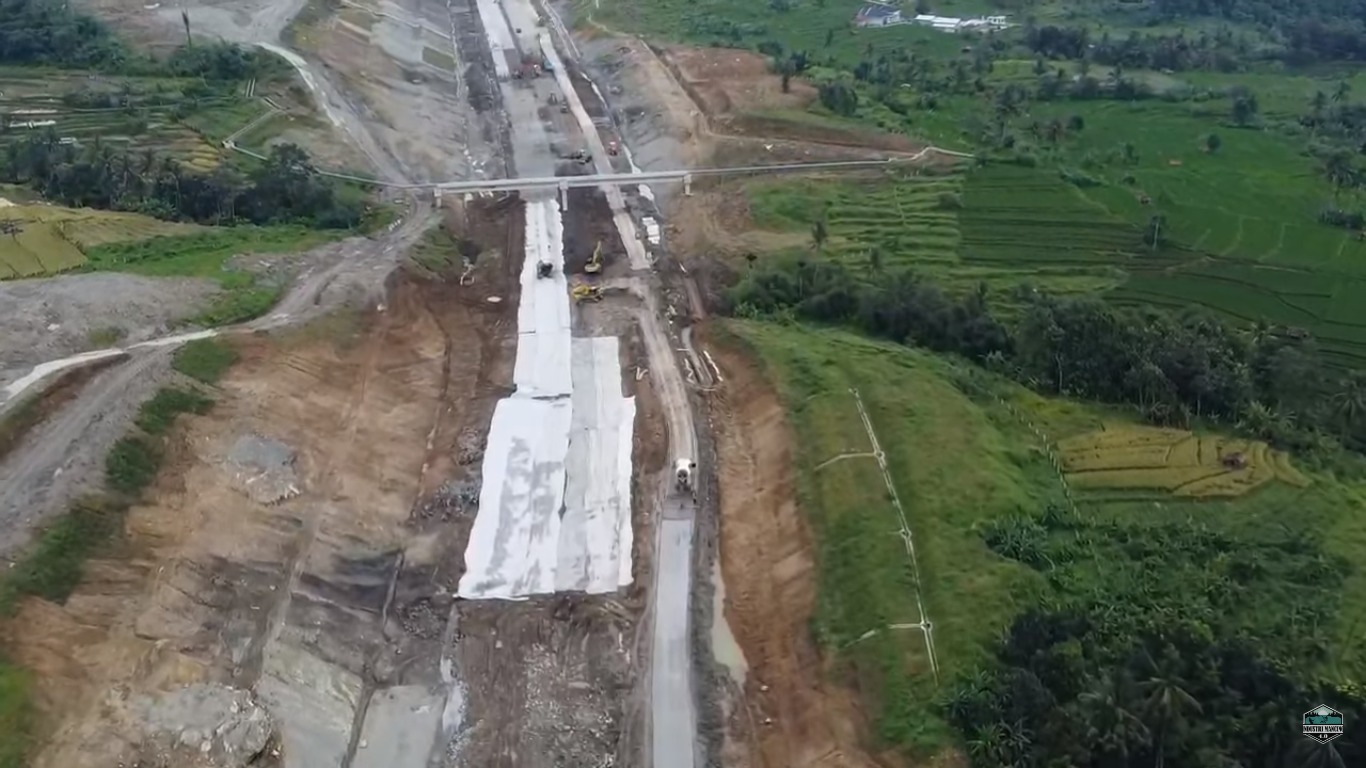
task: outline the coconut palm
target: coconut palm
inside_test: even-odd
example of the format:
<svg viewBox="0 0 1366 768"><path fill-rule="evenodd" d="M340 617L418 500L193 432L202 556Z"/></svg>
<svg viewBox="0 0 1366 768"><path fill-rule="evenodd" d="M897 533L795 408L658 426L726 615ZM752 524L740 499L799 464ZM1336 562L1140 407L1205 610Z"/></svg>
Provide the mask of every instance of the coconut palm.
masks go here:
<svg viewBox="0 0 1366 768"><path fill-rule="evenodd" d="M1098 751L1124 758L1128 757L1132 747L1148 745L1151 733L1139 717L1129 708L1133 697L1132 686L1122 678L1107 674L1090 690L1081 694L1078 698L1088 709L1087 738L1095 744Z"/></svg>
<svg viewBox="0 0 1366 768"><path fill-rule="evenodd" d="M1331 397L1331 402L1344 436L1361 422L1362 417L1366 415L1366 375L1359 371L1354 371L1340 381L1337 392Z"/></svg>

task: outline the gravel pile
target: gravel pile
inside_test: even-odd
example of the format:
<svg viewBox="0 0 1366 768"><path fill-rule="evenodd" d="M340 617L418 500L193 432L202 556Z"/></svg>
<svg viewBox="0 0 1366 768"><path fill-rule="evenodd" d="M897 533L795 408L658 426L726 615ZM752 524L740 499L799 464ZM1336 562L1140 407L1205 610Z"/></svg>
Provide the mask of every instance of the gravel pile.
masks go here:
<svg viewBox="0 0 1366 768"><path fill-rule="evenodd" d="M294 466L295 452L290 447L279 441L257 435L248 435L238 439L228 455L228 462L237 486L254 502L262 504L273 504L298 495L300 491Z"/></svg>
<svg viewBox="0 0 1366 768"><path fill-rule="evenodd" d="M149 736L170 752L187 752L195 755L194 764L225 768L237 768L253 764L270 745L276 726L271 716L249 691L214 685L196 684L170 692L135 699L129 703Z"/></svg>

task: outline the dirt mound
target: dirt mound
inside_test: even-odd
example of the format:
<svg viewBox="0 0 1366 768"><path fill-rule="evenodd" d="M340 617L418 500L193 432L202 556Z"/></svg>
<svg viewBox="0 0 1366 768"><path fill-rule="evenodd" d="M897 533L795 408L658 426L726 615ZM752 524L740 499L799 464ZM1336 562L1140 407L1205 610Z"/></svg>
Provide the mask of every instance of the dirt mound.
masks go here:
<svg viewBox="0 0 1366 768"><path fill-rule="evenodd" d="M871 755L860 746L868 740L867 724L852 692L830 680L831 670L811 640L809 624L816 602L816 578L812 537L796 504L791 451L794 439L775 391L740 349L711 344L726 382L712 400L711 423L716 432L720 495L720 554L726 589L726 617L750 667L739 718L733 718L727 751L738 753L734 764L751 768L797 768L821 766L860 768L900 765L894 755Z"/></svg>

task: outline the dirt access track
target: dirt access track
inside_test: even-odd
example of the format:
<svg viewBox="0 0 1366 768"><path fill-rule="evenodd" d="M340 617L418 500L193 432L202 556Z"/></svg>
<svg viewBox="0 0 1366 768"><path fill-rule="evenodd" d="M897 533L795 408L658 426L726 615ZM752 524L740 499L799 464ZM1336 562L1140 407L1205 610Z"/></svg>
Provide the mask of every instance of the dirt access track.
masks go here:
<svg viewBox="0 0 1366 768"><path fill-rule="evenodd" d="M185 768L250 764L382 767L437 765L526 766L596 765L615 756L622 738L640 594L590 602L567 596L498 604L454 601L464 546L475 511L479 460L494 403L510 389L516 330L516 278L522 255L522 210L511 197L504 204L480 199L462 220L482 252L466 283L401 271L391 278L387 303L360 313L334 315L296 330L237 338L243 360L222 381L212 413L184 419L167 444L168 464L144 502L129 513L124 537L87 567L86 578L64 606L30 598L0 630L8 655L32 672L41 721L33 768L104 768L115 764ZM634 384L645 436L663 431L648 380ZM644 472L660 472L664 457L641 439L635 449Z"/></svg>

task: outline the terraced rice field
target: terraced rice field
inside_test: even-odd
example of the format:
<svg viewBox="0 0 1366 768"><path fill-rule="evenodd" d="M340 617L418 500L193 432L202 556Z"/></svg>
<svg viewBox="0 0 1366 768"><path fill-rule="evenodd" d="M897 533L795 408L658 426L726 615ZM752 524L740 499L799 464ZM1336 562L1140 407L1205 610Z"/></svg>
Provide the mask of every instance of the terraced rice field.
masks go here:
<svg viewBox="0 0 1366 768"><path fill-rule="evenodd" d="M8 129L0 135L0 146L14 140L52 130L62 139L72 139L83 144L98 140L105 145L137 152L146 149L169 155L203 171L213 170L221 159L221 150L214 142L222 139L215 131L218 127L239 127L247 121L238 119L238 113L259 113L265 108L258 103L226 97L201 98L189 101L182 91L191 84L171 79L133 78L109 78L65 72L0 69L0 114ZM100 99L113 99L112 103L132 106L93 106ZM181 119L175 112L189 102L193 108Z"/></svg>
<svg viewBox="0 0 1366 768"><path fill-rule="evenodd" d="M1276 480L1301 488L1309 481L1293 467L1287 455L1269 448L1266 443L1218 436L1196 435L1188 431L1141 426L1123 425L1068 438L1058 444L1063 469L1071 486L1080 490L1107 490L1130 489L1158 491L1195 499L1240 496Z"/></svg>
<svg viewBox="0 0 1366 768"><path fill-rule="evenodd" d="M85 250L101 245L140 240L163 235L191 234L205 229L195 225L166 222L137 214L67 208L44 205L0 206L0 221L18 222L22 230L15 236L0 235L0 279L32 277L58 273L78 267L86 261Z"/></svg>
<svg viewBox="0 0 1366 768"><path fill-rule="evenodd" d="M869 253L877 249L885 267L912 265L917 267L956 264L960 235L955 204L944 204L944 199L957 199L962 187L962 175L935 177L892 177L875 181L839 181L828 179L806 179L796 182L758 183L747 186L753 223L759 228L781 231L808 231L818 219L826 222L829 238L823 250L825 257L869 267Z"/></svg>

